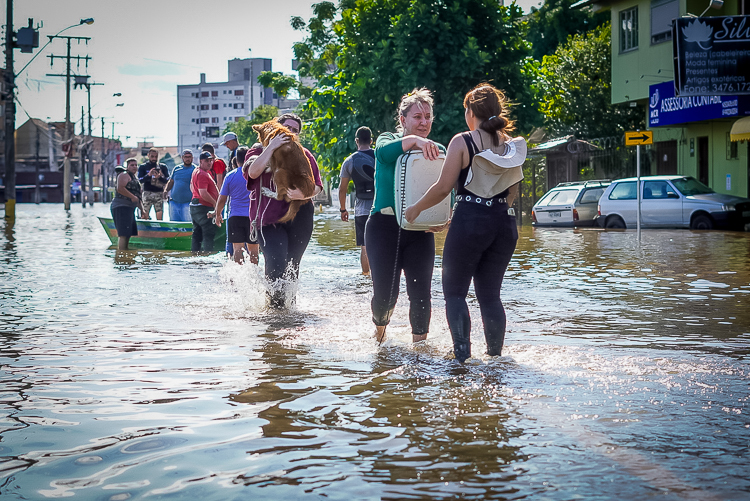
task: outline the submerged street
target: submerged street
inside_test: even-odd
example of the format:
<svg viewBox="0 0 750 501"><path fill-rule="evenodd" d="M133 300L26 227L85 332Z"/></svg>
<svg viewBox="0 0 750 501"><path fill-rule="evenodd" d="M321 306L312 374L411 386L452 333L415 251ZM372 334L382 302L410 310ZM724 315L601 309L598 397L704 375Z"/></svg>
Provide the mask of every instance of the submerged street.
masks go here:
<svg viewBox="0 0 750 501"><path fill-rule="evenodd" d="M255 266L229 264L222 256L196 257L180 252L114 251L95 215L109 215L107 204L65 212L60 205L18 205L16 225L0 232L0 495L4 499L321 499L662 499L741 500L750 497L750 232L644 230L640 247L634 231L519 228L519 243L502 287L509 327L503 357L486 358L477 302L471 299L473 358L463 367L448 358L452 345L445 318L438 257L432 286L433 310L429 341L412 346L404 282L386 343L380 347L372 338L370 279L360 275L358 248L354 246L354 225L341 222L336 209L316 214L314 235L302 262L296 310L278 313L264 310L263 275Z"/></svg>

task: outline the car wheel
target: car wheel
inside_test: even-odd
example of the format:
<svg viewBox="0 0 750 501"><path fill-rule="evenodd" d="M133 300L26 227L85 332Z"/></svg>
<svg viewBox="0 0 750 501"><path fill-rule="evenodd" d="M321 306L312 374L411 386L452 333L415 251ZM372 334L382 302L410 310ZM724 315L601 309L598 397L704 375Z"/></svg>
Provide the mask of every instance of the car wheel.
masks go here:
<svg viewBox="0 0 750 501"><path fill-rule="evenodd" d="M713 229L713 222L710 217L704 214L701 214L694 217L691 222L690 228L696 230L708 230Z"/></svg>
<svg viewBox="0 0 750 501"><path fill-rule="evenodd" d="M610 229L625 229L626 227L625 223L620 217L616 216L611 216L606 221L605 228Z"/></svg>

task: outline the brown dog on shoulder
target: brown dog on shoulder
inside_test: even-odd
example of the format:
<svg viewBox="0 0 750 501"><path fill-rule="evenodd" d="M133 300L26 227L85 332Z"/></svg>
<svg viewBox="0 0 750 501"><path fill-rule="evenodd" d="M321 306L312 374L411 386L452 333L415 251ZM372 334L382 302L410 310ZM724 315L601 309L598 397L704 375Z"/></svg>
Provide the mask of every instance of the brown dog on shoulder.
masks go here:
<svg viewBox="0 0 750 501"><path fill-rule="evenodd" d="M270 169L273 174L273 180L276 187L276 193L264 188L262 195L279 200L286 200L290 205L288 211L278 222L282 223L292 220L296 215L302 205L309 202L309 200L292 200L286 195L289 189L299 189L305 197L313 197L315 190L315 184L311 166L302 146L295 134L294 134L275 119L258 125L253 125L253 129L257 134L263 147L267 147L270 141L279 134L284 134L289 136L293 139L275 150L269 162Z"/></svg>

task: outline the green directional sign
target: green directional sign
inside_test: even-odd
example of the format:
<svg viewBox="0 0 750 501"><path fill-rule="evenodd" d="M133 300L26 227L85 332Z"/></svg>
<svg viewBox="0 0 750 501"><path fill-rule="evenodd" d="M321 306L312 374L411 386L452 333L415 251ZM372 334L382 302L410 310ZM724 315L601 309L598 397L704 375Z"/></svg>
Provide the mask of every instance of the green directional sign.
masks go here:
<svg viewBox="0 0 750 501"><path fill-rule="evenodd" d="M625 132L625 145L628 146L646 145L653 144L653 131L631 131L629 132Z"/></svg>

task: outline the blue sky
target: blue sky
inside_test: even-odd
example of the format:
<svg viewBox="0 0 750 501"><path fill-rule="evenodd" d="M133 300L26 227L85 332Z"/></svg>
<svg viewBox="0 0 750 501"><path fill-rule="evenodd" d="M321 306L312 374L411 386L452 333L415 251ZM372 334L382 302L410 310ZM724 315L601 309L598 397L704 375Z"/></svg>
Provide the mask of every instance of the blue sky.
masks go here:
<svg viewBox="0 0 750 501"><path fill-rule="evenodd" d="M217 2L188 0L15 0L14 26L16 30L27 25L27 18L33 17L35 23L44 22L40 32L40 45L47 43L47 35L52 35L84 18L94 17L94 25L75 26L61 35L92 37L88 44L72 45L72 54L91 55L89 66L72 64L74 73L91 75L91 81L105 84L90 88L95 134L101 134L101 117L105 117L105 134L110 135L115 121L115 132L128 146L147 138L159 145L177 145L176 85L198 83L200 73L206 73L208 81L225 81L227 77L227 60L235 58L260 57L273 59L273 70L291 73L292 44L302 39L303 33L292 30L289 21L293 15L307 19L312 15L311 0L224 0ZM23 107L18 107L17 124L25 122L28 115L45 120L65 120L65 78L47 77L47 73L61 74L65 72L64 60L56 60L51 68L48 54L64 55L66 49L64 40L56 40L47 47L17 79L18 97ZM76 129L80 130L81 109L86 103L86 91L71 90L71 120L80 122ZM15 51L15 68L17 73L33 56ZM526 10L538 2L524 0L520 5Z"/></svg>

